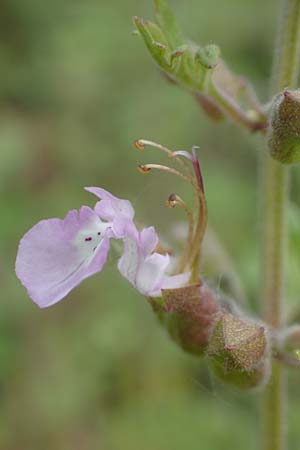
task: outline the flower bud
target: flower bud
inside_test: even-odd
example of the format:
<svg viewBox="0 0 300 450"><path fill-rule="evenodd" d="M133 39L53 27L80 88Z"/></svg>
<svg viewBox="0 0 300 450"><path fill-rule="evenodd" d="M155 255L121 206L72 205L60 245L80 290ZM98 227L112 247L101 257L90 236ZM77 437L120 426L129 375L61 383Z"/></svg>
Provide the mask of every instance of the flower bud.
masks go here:
<svg viewBox="0 0 300 450"><path fill-rule="evenodd" d="M208 69L212 69L216 67L219 61L220 55L220 51L219 47L213 44L209 44L204 47L200 48L197 49L196 53L196 57L199 61L200 64L204 67Z"/></svg>
<svg viewBox="0 0 300 450"><path fill-rule="evenodd" d="M220 315L221 311L221 307L217 300L215 293L205 284L197 284L175 289L162 289L162 304L152 301L152 305L155 311L158 315L162 323L167 329L171 337L180 345L182 349L190 353L198 355L203 355L207 348L214 326Z"/></svg>
<svg viewBox="0 0 300 450"><path fill-rule="evenodd" d="M242 319L226 312L222 314L217 323L212 334L207 352L213 369L216 375L226 383L243 389L247 389L259 386L267 380L270 371L269 369L270 363L269 348L267 334L265 327L247 319Z"/></svg>
<svg viewBox="0 0 300 450"><path fill-rule="evenodd" d="M291 91L286 89L284 92L276 96L273 102L267 137L269 149L272 157L282 163L286 164L299 163L300 161L300 90Z"/></svg>

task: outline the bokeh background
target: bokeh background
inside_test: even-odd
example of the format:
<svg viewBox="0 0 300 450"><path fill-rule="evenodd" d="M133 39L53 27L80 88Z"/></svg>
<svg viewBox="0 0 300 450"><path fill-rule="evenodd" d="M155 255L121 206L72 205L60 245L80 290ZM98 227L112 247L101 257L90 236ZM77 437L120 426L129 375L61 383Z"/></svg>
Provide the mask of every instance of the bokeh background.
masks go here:
<svg viewBox="0 0 300 450"><path fill-rule="evenodd" d="M209 223L218 235L243 282L249 307L259 312L258 283L259 196L256 185L258 156L262 150L259 138L229 123L215 125L209 121L189 94L166 82L156 69L140 38L132 35L132 15L152 18L152 0L51 0L2 0L0 19L0 174L1 200L0 278L1 288L0 317L0 448L4 450L173 450L224 450L232 449L255 450L258 446L260 394L240 393L219 384L208 371L205 363L182 353L169 339L160 327L146 302L116 271L117 253L113 252L104 271L83 283L62 302L47 310L40 310L31 302L14 274L14 264L19 238L40 218L63 217L69 209L94 204L95 199L83 190L84 186L99 185L133 202L139 223L154 225L167 242L173 242L183 215L165 207L165 199L174 190L187 198L191 196L188 187L170 176L154 173L144 177L136 171L136 164L147 161L164 162L158 152L137 153L131 143L139 137L149 138L178 149L199 145L209 207ZM262 100L266 101L278 4L272 0L227 0L173 0L172 4L187 34L197 42L219 44L226 61L238 72L246 74L255 85ZM299 199L300 177L296 170L293 174L293 204L290 211L291 244L289 298L293 309L299 297ZM299 373L290 374L291 401L289 439L293 448L299 448ZM217 284L234 269L232 264L216 275Z"/></svg>

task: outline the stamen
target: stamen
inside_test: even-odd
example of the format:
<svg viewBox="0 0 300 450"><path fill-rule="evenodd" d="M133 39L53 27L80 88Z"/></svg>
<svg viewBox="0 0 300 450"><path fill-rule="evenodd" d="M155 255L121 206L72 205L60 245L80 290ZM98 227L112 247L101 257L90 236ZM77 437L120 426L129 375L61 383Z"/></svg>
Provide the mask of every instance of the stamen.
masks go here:
<svg viewBox="0 0 300 450"><path fill-rule="evenodd" d="M198 199L199 201L198 213L198 217L195 232L193 238L193 244L191 248L191 251L189 259L192 269L191 282L197 282L199 278L199 270L200 262L201 248L202 242L204 237L207 224L207 205L205 196L203 190L199 189Z"/></svg>
<svg viewBox="0 0 300 450"><path fill-rule="evenodd" d="M177 150L179 151L174 151L173 154L175 156L181 156L186 158L190 160L191 161L193 161L193 159L192 155L188 152L184 150Z"/></svg>
<svg viewBox="0 0 300 450"><path fill-rule="evenodd" d="M201 169L198 158L196 152L199 148L200 147L194 146L192 148L192 156L193 154L192 161L193 165L197 180L198 185L202 193L204 193L204 187L202 174Z"/></svg>
<svg viewBox="0 0 300 450"><path fill-rule="evenodd" d="M145 145L143 141L141 140L136 140L134 143L135 146L137 150L141 150L141 151L145 149Z"/></svg>
<svg viewBox="0 0 300 450"><path fill-rule="evenodd" d="M177 204L177 198L176 194L171 194L168 198L167 202L166 202L168 207L170 208L174 208Z"/></svg>
<svg viewBox="0 0 300 450"><path fill-rule="evenodd" d="M151 170L151 168L149 168L144 165L140 165L142 164L138 165L138 168L139 172L144 173L142 174L149 173Z"/></svg>
<svg viewBox="0 0 300 450"><path fill-rule="evenodd" d="M179 262L177 270L175 271L175 275L183 272L187 264L188 258L191 251L191 248L193 244L194 219L192 210L191 210L181 197L176 194L171 194L167 200L167 204L170 208L174 208L177 205L181 207L187 215L189 226L187 241L182 255Z"/></svg>
<svg viewBox="0 0 300 450"><path fill-rule="evenodd" d="M155 142L149 140L139 139L134 142L136 149L140 150L144 150L146 146L152 147L160 150L167 154L170 158L172 158L186 170L189 175L192 175L191 171L188 165L177 156L181 156L183 155L177 155L176 152L171 151L170 149L162 145Z"/></svg>
<svg viewBox="0 0 300 450"><path fill-rule="evenodd" d="M156 148L164 152L169 156L171 157L173 156L173 152L166 147L162 145L149 140L139 139L134 142L135 147L139 150L144 150L146 146L148 146Z"/></svg>
<svg viewBox="0 0 300 450"><path fill-rule="evenodd" d="M172 194L166 203L171 209L178 205L186 212L189 222L189 232L186 246L180 261L180 266L178 269L178 273L188 267L192 268L191 282L199 281L199 271L201 247L202 241L205 233L207 222L207 206L204 191L204 187L200 164L196 152L199 147L193 146L191 153L183 150L173 151L162 145L148 140L140 139L135 142L135 147L139 150L144 150L146 146L154 147L164 152L171 158L177 161L186 171L186 175L174 168L158 164L151 164L139 165L138 168L141 173L149 173L152 169L156 169L176 175L188 182L192 185L194 193L195 211L197 211L197 218L195 219L192 211L178 195ZM193 172L186 161L182 160L181 157L188 159L193 165Z"/></svg>
<svg viewBox="0 0 300 450"><path fill-rule="evenodd" d="M138 170L142 173L146 173L150 172L151 169L155 169L164 171L168 173L176 175L195 186L193 179L184 175L179 171L173 168L164 165L156 164L147 164L145 165L140 165L138 166Z"/></svg>
<svg viewBox="0 0 300 450"><path fill-rule="evenodd" d="M180 196L174 193L168 197L167 204L168 207L173 208L178 205L179 206L184 210L189 217L193 220L193 215L191 210L188 206Z"/></svg>
<svg viewBox="0 0 300 450"><path fill-rule="evenodd" d="M198 185L200 189L204 192L203 183L201 172L198 159L196 152L200 148L197 146L193 146L192 149L192 155L191 153L184 150L181 150L173 152L173 155L177 156L181 156L186 158L192 162L196 176Z"/></svg>

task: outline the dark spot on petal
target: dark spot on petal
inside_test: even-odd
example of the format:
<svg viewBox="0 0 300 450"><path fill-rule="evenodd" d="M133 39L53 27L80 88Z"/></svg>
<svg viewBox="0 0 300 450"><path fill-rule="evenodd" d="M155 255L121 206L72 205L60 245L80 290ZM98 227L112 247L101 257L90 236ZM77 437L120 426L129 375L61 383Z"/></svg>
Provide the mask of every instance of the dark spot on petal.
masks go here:
<svg viewBox="0 0 300 450"><path fill-rule="evenodd" d="M101 234L101 232L96 233L100 236Z"/></svg>
<svg viewBox="0 0 300 450"><path fill-rule="evenodd" d="M93 251L95 251L97 247L95 247L94 246Z"/></svg>
<svg viewBox="0 0 300 450"><path fill-rule="evenodd" d="M88 237L84 239L86 240L84 241L92 241L92 237Z"/></svg>

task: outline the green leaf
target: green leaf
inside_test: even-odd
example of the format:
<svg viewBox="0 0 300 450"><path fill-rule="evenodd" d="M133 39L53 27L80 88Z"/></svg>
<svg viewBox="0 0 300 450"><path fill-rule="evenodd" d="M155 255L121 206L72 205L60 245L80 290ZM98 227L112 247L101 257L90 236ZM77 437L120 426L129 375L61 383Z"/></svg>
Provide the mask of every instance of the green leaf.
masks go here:
<svg viewBox="0 0 300 450"><path fill-rule="evenodd" d="M170 46L173 51L178 47L184 44L185 42L181 29L171 8L166 0L154 0L155 18L158 24L164 32Z"/></svg>

